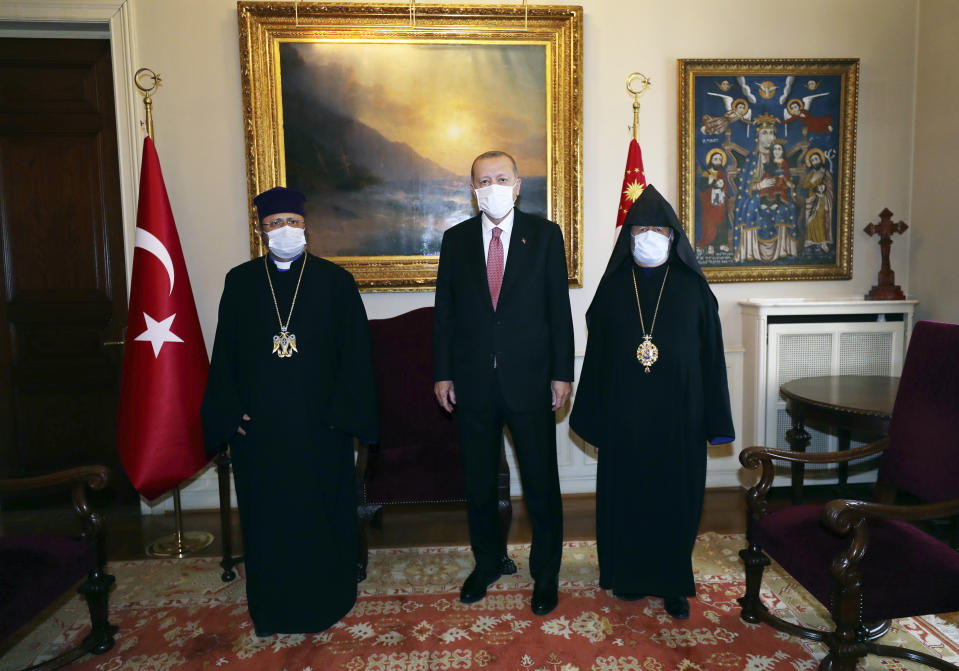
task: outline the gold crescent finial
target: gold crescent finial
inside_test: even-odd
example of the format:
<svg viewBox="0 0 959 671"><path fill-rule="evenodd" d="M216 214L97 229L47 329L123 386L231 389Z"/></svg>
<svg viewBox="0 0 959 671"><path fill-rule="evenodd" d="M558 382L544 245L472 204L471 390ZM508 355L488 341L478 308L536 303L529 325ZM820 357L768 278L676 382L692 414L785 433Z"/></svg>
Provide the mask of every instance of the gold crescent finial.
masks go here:
<svg viewBox="0 0 959 671"><path fill-rule="evenodd" d="M639 72L634 72L627 77L626 88L628 92L636 98L644 94L651 84L651 80L643 74ZM641 87L638 91L633 88L633 80L640 79Z"/></svg>
<svg viewBox="0 0 959 671"><path fill-rule="evenodd" d="M151 69L147 68L141 68L134 74L134 79L135 85L144 96L144 100L146 121L146 129L148 136L152 139L154 135L152 112L152 101L151 94L157 89L161 82L161 77ZM149 79L153 84L148 86L143 82Z"/></svg>
<svg viewBox="0 0 959 671"><path fill-rule="evenodd" d="M651 80L643 74L639 72L634 72L627 77L626 86L627 92L633 96L633 125L632 127L634 139L638 142L639 138L639 117L640 105L639 98L647 91L651 84ZM633 89L633 81L639 79L641 86L640 90Z"/></svg>
<svg viewBox="0 0 959 671"><path fill-rule="evenodd" d="M158 87L162 80L160 76L152 70L148 68L141 68L134 74L135 84L140 91L146 96L150 96ZM152 80L152 85L148 87L144 85L142 80L148 79Z"/></svg>

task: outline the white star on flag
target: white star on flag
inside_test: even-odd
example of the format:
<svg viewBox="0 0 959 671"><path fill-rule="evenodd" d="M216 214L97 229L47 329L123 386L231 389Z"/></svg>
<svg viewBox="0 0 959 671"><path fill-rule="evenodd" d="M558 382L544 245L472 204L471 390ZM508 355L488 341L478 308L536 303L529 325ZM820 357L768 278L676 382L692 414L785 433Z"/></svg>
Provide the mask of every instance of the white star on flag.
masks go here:
<svg viewBox="0 0 959 671"><path fill-rule="evenodd" d="M158 322L144 312L143 314L147 328L148 329L136 337L135 340L140 341L149 341L153 347L155 358L158 358L161 348L165 342L183 342L183 340L169 330L176 315L175 313L162 321Z"/></svg>

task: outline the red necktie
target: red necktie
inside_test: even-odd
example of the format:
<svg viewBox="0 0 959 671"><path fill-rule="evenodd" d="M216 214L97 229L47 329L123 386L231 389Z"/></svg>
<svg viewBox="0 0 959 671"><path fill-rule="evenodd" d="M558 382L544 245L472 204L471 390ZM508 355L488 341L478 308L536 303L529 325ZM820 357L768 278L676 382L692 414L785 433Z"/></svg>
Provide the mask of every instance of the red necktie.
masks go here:
<svg viewBox="0 0 959 671"><path fill-rule="evenodd" d="M492 304L495 312L501 288L504 269L504 259L503 246L500 237L502 233L502 229L494 226L492 229L492 237L489 244L487 260L487 277Z"/></svg>

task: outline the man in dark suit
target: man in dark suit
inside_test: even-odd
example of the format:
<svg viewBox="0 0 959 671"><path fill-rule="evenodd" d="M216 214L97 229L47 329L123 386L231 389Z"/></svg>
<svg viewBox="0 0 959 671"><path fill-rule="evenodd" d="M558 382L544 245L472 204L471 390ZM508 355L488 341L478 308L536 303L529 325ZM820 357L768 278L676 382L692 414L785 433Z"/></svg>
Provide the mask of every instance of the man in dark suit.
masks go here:
<svg viewBox="0 0 959 671"><path fill-rule="evenodd" d="M503 152L486 152L475 159L471 170L472 188L482 213L447 230L443 237L437 280L434 334L434 391L440 405L450 413L456 405L467 493L470 535L476 566L461 589L460 601L471 604L483 598L488 587L502 575L507 547L497 517L496 482L504 425L510 427L533 532L529 566L535 583L531 606L537 616L551 612L558 602L558 576L562 551L562 506L557 468L555 413L569 398L573 373L573 333L562 231L555 223L518 211L512 206L522 186L514 158Z"/></svg>

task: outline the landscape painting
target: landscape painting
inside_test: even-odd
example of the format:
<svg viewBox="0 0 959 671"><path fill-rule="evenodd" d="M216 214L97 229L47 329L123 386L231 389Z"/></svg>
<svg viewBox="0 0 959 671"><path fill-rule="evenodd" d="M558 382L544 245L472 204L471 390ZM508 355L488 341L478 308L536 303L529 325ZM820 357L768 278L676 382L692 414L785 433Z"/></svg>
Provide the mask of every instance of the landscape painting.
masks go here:
<svg viewBox="0 0 959 671"><path fill-rule="evenodd" d="M305 192L309 206L309 235L311 251L325 257L369 255L438 255L443 231L477 213L470 187L470 166L474 157L487 150L504 150L515 157L522 179L520 209L546 217L549 213L547 194L547 130L546 53L543 45L486 44L466 47L437 44L289 42L279 44L285 185Z"/></svg>
<svg viewBox="0 0 959 671"><path fill-rule="evenodd" d="M470 166L477 155L494 149L514 156L522 183L517 208L555 221L563 231L569 286L582 286L582 173L583 9L574 5L414 5L353 2L327 3L265 2L241 0L237 3L251 258L264 254L253 197L274 185L298 189L307 196L308 250L342 266L352 274L362 292L434 290L442 236L452 226L478 214L470 184Z"/></svg>

